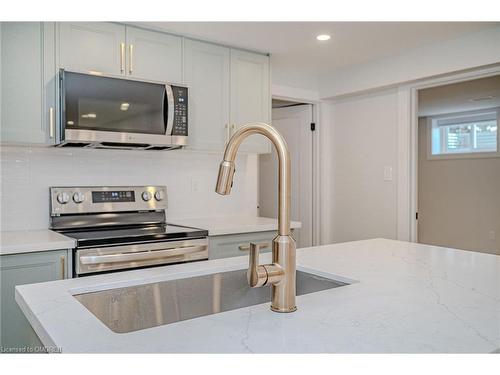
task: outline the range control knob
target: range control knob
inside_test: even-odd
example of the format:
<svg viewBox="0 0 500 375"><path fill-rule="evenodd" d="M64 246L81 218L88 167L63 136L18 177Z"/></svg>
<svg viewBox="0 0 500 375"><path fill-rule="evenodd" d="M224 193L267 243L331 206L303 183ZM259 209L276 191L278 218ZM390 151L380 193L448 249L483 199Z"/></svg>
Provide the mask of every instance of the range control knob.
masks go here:
<svg viewBox="0 0 500 375"><path fill-rule="evenodd" d="M84 194L80 192L77 192L73 194L73 201L78 204L78 203L82 203L85 199L85 195Z"/></svg>
<svg viewBox="0 0 500 375"><path fill-rule="evenodd" d="M152 197L152 194L148 191L144 191L142 194L142 199L147 202L148 201L150 201Z"/></svg>
<svg viewBox="0 0 500 375"><path fill-rule="evenodd" d="M154 196L157 201L162 201L165 197L165 192L163 190L160 190L156 191Z"/></svg>
<svg viewBox="0 0 500 375"><path fill-rule="evenodd" d="M65 204L69 202L70 197L68 193L64 192L57 194L57 201L61 204Z"/></svg>

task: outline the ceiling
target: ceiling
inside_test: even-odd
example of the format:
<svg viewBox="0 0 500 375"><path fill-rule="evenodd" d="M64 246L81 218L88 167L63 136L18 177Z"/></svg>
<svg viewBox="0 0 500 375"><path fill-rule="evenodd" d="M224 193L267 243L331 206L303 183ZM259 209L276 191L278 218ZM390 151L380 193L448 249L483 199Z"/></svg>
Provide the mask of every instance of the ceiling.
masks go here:
<svg viewBox="0 0 500 375"><path fill-rule="evenodd" d="M487 109L496 107L500 107L500 75L491 77L478 79L452 84L421 90L418 95L418 114L423 117L428 116L468 111L472 110Z"/></svg>
<svg viewBox="0 0 500 375"><path fill-rule="evenodd" d="M500 26L500 22L481 23L469 22L143 22L135 24L218 43L272 54L273 82L275 77L292 77L300 75L316 81L323 74L329 74L345 67L399 54L407 50L427 44L436 43L487 28ZM319 34L329 34L333 37L327 42L318 42L315 37Z"/></svg>

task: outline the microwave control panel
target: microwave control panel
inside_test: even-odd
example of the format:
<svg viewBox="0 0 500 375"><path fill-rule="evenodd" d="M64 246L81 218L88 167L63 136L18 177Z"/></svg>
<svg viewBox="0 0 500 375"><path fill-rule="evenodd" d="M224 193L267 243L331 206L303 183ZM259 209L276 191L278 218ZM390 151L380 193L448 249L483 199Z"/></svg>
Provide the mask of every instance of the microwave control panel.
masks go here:
<svg viewBox="0 0 500 375"><path fill-rule="evenodd" d="M174 118L173 122L172 135L181 136L188 136L188 90L186 87L172 86L173 95L174 99Z"/></svg>

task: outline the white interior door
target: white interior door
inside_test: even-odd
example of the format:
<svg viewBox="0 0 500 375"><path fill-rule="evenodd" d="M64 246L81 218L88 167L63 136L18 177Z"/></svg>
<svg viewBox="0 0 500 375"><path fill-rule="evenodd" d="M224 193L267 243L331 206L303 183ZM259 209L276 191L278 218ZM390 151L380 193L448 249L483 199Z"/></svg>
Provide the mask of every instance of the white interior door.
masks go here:
<svg viewBox="0 0 500 375"><path fill-rule="evenodd" d="M284 137L287 142L291 156L292 188L292 207L291 214L292 220L302 221L302 228L295 231L294 235L298 247L305 247L312 246L313 198L313 140L310 125L312 121L312 105L307 104L288 107L272 109L272 124ZM278 173L278 160L274 151L270 154L260 155L259 184L259 215L267 217L277 217L277 209L278 199L277 195Z"/></svg>

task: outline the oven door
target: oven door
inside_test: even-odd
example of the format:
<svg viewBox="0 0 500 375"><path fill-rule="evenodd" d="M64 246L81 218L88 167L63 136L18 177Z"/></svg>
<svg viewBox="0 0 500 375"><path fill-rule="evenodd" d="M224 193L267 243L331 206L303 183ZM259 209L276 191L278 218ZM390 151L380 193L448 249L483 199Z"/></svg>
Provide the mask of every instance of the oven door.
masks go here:
<svg viewBox="0 0 500 375"><path fill-rule="evenodd" d="M147 147L151 145L182 145L186 144L187 128L187 88L159 83L65 71L61 70L60 74L61 116L61 143L100 144L104 146L135 145L139 147Z"/></svg>
<svg viewBox="0 0 500 375"><path fill-rule="evenodd" d="M208 238L140 244L134 244L118 246L95 248L81 249L77 249L75 255L75 271L77 276L81 276L86 274L117 270L131 269L141 267L199 260L204 260L208 259Z"/></svg>

